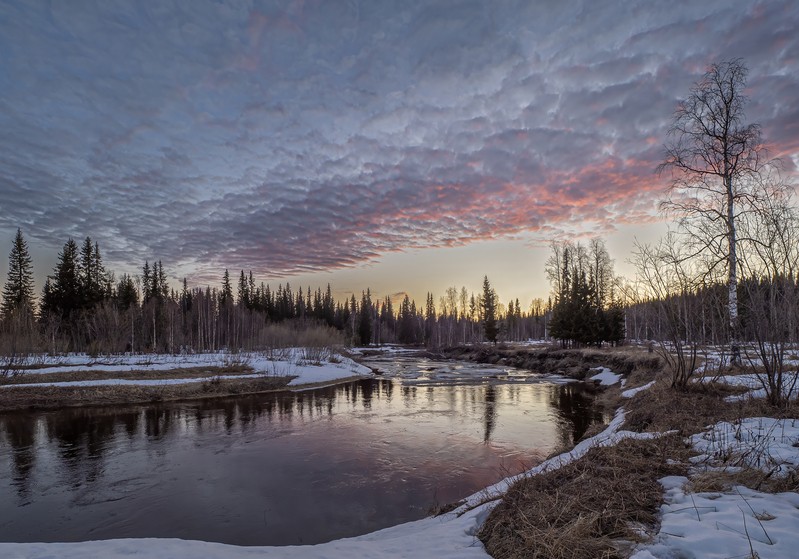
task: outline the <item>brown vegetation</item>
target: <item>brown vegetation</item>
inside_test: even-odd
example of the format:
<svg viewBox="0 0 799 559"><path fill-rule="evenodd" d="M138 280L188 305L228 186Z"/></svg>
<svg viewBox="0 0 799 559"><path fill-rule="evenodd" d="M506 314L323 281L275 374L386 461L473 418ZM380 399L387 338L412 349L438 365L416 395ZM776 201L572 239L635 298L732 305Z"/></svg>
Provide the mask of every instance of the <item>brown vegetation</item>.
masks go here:
<svg viewBox="0 0 799 559"><path fill-rule="evenodd" d="M223 377L233 377L240 375L253 373L253 369L245 364L238 364L220 367L212 366L184 368L178 368L171 370L145 370L111 371L103 370L102 365L98 364L89 369L84 366L74 366L75 371L53 373L35 374L25 374L26 368L16 369L12 375L2 381L3 385L20 385L42 383L87 381L115 379L130 380L185 379Z"/></svg>
<svg viewBox="0 0 799 559"><path fill-rule="evenodd" d="M280 377L268 376L252 379L237 379L233 376L218 375L201 382L195 382L187 384L152 386L95 386L73 387L33 387L17 386L0 389L0 411L28 409L51 409L55 408L96 405L118 405L167 401L200 399L249 394L283 389L293 377Z"/></svg>
<svg viewBox="0 0 799 559"><path fill-rule="evenodd" d="M514 485L488 517L479 535L491 556L506 558L532 558L575 559L625 556L617 540L635 541L641 538L641 526L650 527L656 524L658 509L662 501L662 487L657 481L661 476L685 474L685 468L668 461L683 445L677 436L668 436L652 440L626 440L613 447L594 448L583 458L559 469L523 479Z"/></svg>
<svg viewBox="0 0 799 559"><path fill-rule="evenodd" d="M496 347L484 345L455 347L442 350L443 354L450 358L471 360L480 363L489 363L516 367L537 372L558 374L581 380L590 376L590 369L600 366L607 366L617 373L626 375L639 374L653 375L662 368L662 361L657 355L637 347L611 347L600 349L591 348L575 349L545 348L521 348L508 344L500 344Z"/></svg>

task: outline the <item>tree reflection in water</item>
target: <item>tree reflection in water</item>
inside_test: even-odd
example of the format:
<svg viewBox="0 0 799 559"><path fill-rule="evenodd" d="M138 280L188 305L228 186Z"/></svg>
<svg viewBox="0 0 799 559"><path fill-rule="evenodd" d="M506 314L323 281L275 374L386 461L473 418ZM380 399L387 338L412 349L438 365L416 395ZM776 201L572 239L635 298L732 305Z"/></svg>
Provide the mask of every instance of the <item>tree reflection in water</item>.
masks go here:
<svg viewBox="0 0 799 559"><path fill-rule="evenodd" d="M499 380L475 383L418 382L376 378L309 391L276 393L210 400L125 407L69 409L43 413L0 414L0 517L12 519L0 526L0 540L64 541L102 537L174 536L244 544L299 543L285 523L303 524L295 517L315 508L320 516L316 541L346 536L423 516L433 499L458 499L495 481L533 456L580 438L591 424L606 419L592 407L592 396L581 386L503 382ZM239 519L237 529L213 520L218 509ZM297 484L312 489L306 504L296 493ZM60 515L60 520L45 524L41 515ZM159 507L159 513L141 514L148 504ZM346 520L324 520L348 510ZM264 525L263 517L270 509L277 516ZM285 508L284 500L296 500L296 510Z"/></svg>

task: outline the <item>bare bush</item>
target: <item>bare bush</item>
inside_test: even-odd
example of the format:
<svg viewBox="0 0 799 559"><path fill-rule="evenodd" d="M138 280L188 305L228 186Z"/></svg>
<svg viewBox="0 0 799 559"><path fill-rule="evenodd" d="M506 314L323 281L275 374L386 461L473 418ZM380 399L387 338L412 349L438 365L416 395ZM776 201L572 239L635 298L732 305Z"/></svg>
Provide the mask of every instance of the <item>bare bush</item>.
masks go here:
<svg viewBox="0 0 799 559"><path fill-rule="evenodd" d="M659 353L666 363L672 375L672 387L685 389L697 370L699 349L696 341L697 335L696 318L699 314L697 307L701 301L696 295L697 289L701 284L701 278L686 256L680 253L680 248L674 236L669 235L656 246L638 245L635 260L638 276L639 288L638 292L643 302L650 302L654 305L657 315L657 328L653 329L653 337L658 343Z"/></svg>

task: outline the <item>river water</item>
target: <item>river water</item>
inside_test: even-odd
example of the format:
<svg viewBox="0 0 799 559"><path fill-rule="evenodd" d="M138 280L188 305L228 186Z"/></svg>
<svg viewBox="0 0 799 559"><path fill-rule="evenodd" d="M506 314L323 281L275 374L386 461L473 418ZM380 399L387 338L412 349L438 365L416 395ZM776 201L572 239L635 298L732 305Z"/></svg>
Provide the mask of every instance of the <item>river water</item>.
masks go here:
<svg viewBox="0 0 799 559"><path fill-rule="evenodd" d="M101 407L0 415L0 541L72 541L132 537L172 537L248 545L312 544L360 534L425 516L432 506L454 502L506 476L530 467L559 445L576 440L593 422L609 420L592 407L592 398L581 384L560 384L523 371L457 362L436 362L412 356L386 355L370 359L383 376L320 389L201 401L108 408Z"/></svg>

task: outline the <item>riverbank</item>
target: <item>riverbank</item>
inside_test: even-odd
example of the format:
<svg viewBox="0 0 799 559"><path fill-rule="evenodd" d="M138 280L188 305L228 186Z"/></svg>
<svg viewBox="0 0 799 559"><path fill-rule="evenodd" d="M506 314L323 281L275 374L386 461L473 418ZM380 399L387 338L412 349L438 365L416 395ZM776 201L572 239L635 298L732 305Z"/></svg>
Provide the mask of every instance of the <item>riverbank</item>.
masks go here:
<svg viewBox="0 0 799 559"><path fill-rule="evenodd" d="M652 377L663 367L662 360L655 354L639 347L565 349L544 345L530 348L522 345L506 344L484 345L458 346L441 350L440 354L446 358L470 360L479 363L486 363L514 367L542 373L568 377L574 380L587 380L595 374L595 369L602 367L611 369L617 374L623 375L630 382L634 382L639 377Z"/></svg>
<svg viewBox="0 0 799 559"><path fill-rule="evenodd" d="M289 389L312 388L372 376L372 370L342 355L330 352L311 352L306 349L292 348L265 353L216 353L181 355L162 355L152 354L92 357L87 355L35 356L18 365L0 381L0 411L56 409L66 407L134 404L240 396Z"/></svg>
<svg viewBox="0 0 799 559"><path fill-rule="evenodd" d="M745 395L728 380L698 382L682 392L670 389L670 374L661 366L653 367L651 355L643 349L581 350L540 350L538 356L523 348L468 348L456 351L474 352L505 366L504 358L536 364L550 363L580 379L594 378L604 404L617 410L612 423L587 434L573 449L565 449L531 470L476 493L445 514L358 537L305 547L241 547L175 540L118 540L62 544L0 544L0 555L31 559L43 557L122 557L133 553L147 557L215 557L226 559L249 557L324 557L335 559L352 556L382 558L425 556L486 558L493 557L623 557L668 559L679 556L726 557L790 557L799 543L795 528L799 521L799 418L796 402L778 410L767 406L750 384ZM729 377L743 381L745 374Z"/></svg>
<svg viewBox="0 0 799 559"><path fill-rule="evenodd" d="M722 557L790 557L799 543L794 528L799 519L795 504L799 503L799 407L795 401L780 410L767 405L751 375L733 369L728 376L699 380L682 392L670 388L671 376L642 349L580 350L543 350L471 348L464 354L490 362L523 364L534 370L541 363L560 368L562 373L585 379L599 362L626 372L622 380L606 389L602 397L608 405L623 411L623 428L633 435L613 446L598 445L565 466L528 473L507 488L477 533L491 556L504 558L545 557L561 558L588 557L663 559L681 556Z"/></svg>

